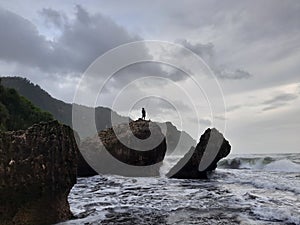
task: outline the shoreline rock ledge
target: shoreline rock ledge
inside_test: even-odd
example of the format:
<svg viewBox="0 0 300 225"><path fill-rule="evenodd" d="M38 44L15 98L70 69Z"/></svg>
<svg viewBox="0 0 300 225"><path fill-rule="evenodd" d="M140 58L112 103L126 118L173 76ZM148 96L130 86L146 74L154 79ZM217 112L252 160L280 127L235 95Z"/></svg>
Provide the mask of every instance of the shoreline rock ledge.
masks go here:
<svg viewBox="0 0 300 225"><path fill-rule="evenodd" d="M51 122L36 124L24 131L0 132L0 217L1 225L10 225L14 224L31 225L43 225L52 224L73 218L67 199L70 190L76 182L77 157L78 151L75 139L71 128L56 121Z"/></svg>
<svg viewBox="0 0 300 225"><path fill-rule="evenodd" d="M168 172L166 176L170 178L185 179L204 179L208 178L209 173L217 168L217 164L221 159L226 157L230 153L231 147L229 143L217 129L213 128L212 129L208 128L201 137L199 142L196 147L192 147L178 163Z"/></svg>

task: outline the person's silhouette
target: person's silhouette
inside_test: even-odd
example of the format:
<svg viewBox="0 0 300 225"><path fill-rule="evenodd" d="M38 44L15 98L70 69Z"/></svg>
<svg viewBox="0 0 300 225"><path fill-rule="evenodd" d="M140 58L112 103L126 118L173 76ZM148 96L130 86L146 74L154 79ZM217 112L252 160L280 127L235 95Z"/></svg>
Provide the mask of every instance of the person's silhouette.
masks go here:
<svg viewBox="0 0 300 225"><path fill-rule="evenodd" d="M146 114L146 112L144 108L142 108L142 119L145 120Z"/></svg>

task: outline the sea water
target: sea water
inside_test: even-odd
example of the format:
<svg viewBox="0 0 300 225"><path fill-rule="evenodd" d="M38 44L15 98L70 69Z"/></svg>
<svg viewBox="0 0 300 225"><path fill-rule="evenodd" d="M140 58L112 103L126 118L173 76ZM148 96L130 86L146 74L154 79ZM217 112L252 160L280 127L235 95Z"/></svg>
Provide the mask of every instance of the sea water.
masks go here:
<svg viewBox="0 0 300 225"><path fill-rule="evenodd" d="M161 170L162 176L153 178L139 178L103 175L86 178L79 178L77 183L73 188L69 196L70 207L76 219L60 223L65 225L78 224L172 224L272 224L300 224L300 154L275 154L271 155L231 155L220 162L217 169L208 180L169 179L163 176L179 158L175 156L167 157Z"/></svg>

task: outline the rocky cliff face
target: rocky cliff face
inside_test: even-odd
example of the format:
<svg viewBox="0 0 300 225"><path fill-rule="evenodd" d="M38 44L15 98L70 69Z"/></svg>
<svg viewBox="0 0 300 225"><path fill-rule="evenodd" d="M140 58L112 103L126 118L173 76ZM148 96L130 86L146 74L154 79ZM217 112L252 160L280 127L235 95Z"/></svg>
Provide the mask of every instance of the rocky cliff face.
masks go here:
<svg viewBox="0 0 300 225"><path fill-rule="evenodd" d="M88 138L83 141L80 148L82 154L89 163L98 173L105 174L114 174L126 176L159 176L159 170L167 150L165 138L160 129L159 126L152 122L142 120L138 120L128 123L130 124L121 124L99 132L98 136L92 138Z"/></svg>
<svg viewBox="0 0 300 225"><path fill-rule="evenodd" d="M189 151L170 171L167 176L172 178L187 179L207 178L208 172L215 170L217 166L217 162L228 155L230 153L231 147L228 141L224 138L222 134L214 128L212 129L208 128L205 132L201 137L199 142L196 147L192 147Z"/></svg>
<svg viewBox="0 0 300 225"><path fill-rule="evenodd" d="M77 155L78 151L72 130L67 126L59 124L57 121L46 123L41 123L33 126L24 131L20 131L0 133L0 220L2 225L18 224L27 225L50 224L69 219L72 217L67 199L70 190L76 182Z"/></svg>

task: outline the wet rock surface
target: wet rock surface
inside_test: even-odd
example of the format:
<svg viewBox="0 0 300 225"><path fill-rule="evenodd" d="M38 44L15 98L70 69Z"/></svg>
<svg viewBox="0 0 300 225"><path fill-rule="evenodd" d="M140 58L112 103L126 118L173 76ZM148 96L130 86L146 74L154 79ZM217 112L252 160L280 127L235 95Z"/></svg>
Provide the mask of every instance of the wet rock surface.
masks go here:
<svg viewBox="0 0 300 225"><path fill-rule="evenodd" d="M199 142L196 147L192 147L186 155L168 172L167 176L171 178L186 179L202 179L208 177L208 173L216 169L218 161L226 157L230 153L231 147L229 143L223 136L219 131L214 128L208 128L205 132L201 137Z"/></svg>
<svg viewBox="0 0 300 225"><path fill-rule="evenodd" d="M56 121L51 121L53 122L36 124L24 131L4 132L0 132L0 220L2 225L19 224L25 225L29 224L33 225L38 224L51 224L72 218L67 197L71 189L76 182L77 156L78 150L72 129L67 126L60 124Z"/></svg>
<svg viewBox="0 0 300 225"><path fill-rule="evenodd" d="M159 170L167 150L165 138L161 131L160 127L156 124L150 121L140 120L133 121L128 124L121 124L102 131L96 136L86 139L81 143L80 148L81 152L85 158L94 169L101 174L112 174L128 176L159 176Z"/></svg>

